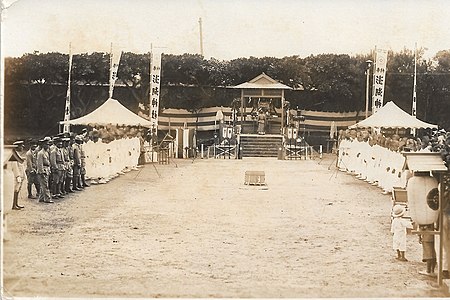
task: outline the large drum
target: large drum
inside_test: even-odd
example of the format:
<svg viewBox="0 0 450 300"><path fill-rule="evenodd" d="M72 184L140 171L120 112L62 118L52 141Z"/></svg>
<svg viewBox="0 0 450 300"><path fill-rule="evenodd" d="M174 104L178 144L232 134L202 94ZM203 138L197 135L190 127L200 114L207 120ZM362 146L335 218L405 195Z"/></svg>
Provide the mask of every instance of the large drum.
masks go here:
<svg viewBox="0 0 450 300"><path fill-rule="evenodd" d="M437 220L439 212L438 208L438 204L436 204L436 197L437 195L436 190L438 186L438 182L435 178L428 176L413 176L408 181L406 191L407 189L407 196L410 215L413 221L420 225L433 224Z"/></svg>

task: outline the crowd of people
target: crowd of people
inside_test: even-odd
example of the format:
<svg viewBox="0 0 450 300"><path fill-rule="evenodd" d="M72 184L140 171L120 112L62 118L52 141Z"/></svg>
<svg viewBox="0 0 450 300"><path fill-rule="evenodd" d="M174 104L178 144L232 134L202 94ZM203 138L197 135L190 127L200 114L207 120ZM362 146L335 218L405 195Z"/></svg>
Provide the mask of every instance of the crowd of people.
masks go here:
<svg viewBox="0 0 450 300"><path fill-rule="evenodd" d="M349 130L340 130L339 137L338 166L341 171L345 171L382 189L384 194L390 194L395 187L406 188L409 179L413 175L409 170L405 170L405 157L401 152L435 152L440 153L443 161L450 169L450 133L443 130L430 130L423 132L420 137L414 137L410 135L401 136L397 134L390 134L375 132L371 132L365 129L361 130ZM393 236L393 248L396 252L396 258L400 261L408 261L405 257L407 229L412 229L411 218L405 218L406 206L398 204L393 206L391 214L392 218L391 229ZM423 262L426 262L426 270L418 272L423 275L436 277L435 269L437 265L436 254L439 247L439 238L432 234L425 234L421 233L418 238L423 250ZM450 245L448 238L448 231L450 219L450 205L444 200L443 204L444 216L443 220L444 234L443 244L444 250L442 265L444 279L449 277L448 249ZM420 232L433 231L437 228L434 224L417 224ZM444 177L444 194L443 199L449 199L449 190L448 177ZM426 199L428 204L433 203Z"/></svg>
<svg viewBox="0 0 450 300"><path fill-rule="evenodd" d="M144 155L145 149L142 148L142 140L137 137L128 137L114 140L108 143L104 143L102 139L100 138L95 141L91 140L87 141L84 145L87 154L86 157L86 165L89 172L88 173L92 183L107 183L109 180L132 170L137 170L139 166L138 165L141 156Z"/></svg>
<svg viewBox="0 0 450 300"><path fill-rule="evenodd" d="M382 133L370 132L367 130L348 130L340 130L339 137L338 166L341 171L346 171L355 175L359 178L382 188L385 194L392 192L393 187L405 187L410 174L403 169L405 158L400 152L439 152L443 160L449 168L450 164L450 134L444 130L436 130L424 135L420 138L415 138L411 136L400 137L398 134L386 135Z"/></svg>
<svg viewBox="0 0 450 300"><path fill-rule="evenodd" d="M14 161L11 168L15 178L13 202L12 209L17 210L24 208L19 202L19 193L24 182L27 186L27 198L36 199L43 203L54 203L55 199L63 198L71 193L79 192L90 186L89 184L106 183L113 178L132 170L137 170L139 159L142 161L144 137L141 130L134 128L120 128L113 126L105 126L98 129L83 129L81 133L65 132L52 137L48 137L38 140L18 141L14 142L16 154L24 158L24 163Z"/></svg>
<svg viewBox="0 0 450 300"><path fill-rule="evenodd" d="M39 198L39 202L48 203L53 203L55 199L64 198L67 194L81 191L90 185L86 182L86 155L83 148L83 144L87 136L86 129L82 134L78 135L71 133L63 133L53 137L46 137L40 140L31 140L26 143L23 141L17 141L13 144L17 146L16 152L20 155L22 154L26 145L30 147L25 153L25 159L24 166L18 162L13 170L15 181L15 190L13 205L12 209L21 209L24 207L18 204L18 194L22 184L26 178L28 198L33 199ZM33 194L33 187L35 191Z"/></svg>
<svg viewBox="0 0 450 300"><path fill-rule="evenodd" d="M420 137L415 137L411 135L406 135L402 137L398 134L386 135L380 132L365 130L348 129L339 131L339 141L346 140L363 142L367 142L371 146L378 145L391 151L395 152L410 151L414 152L419 151L437 152L441 153L443 161L446 162L447 166L450 166L450 133L443 129L439 130L429 130Z"/></svg>
<svg viewBox="0 0 450 300"><path fill-rule="evenodd" d="M96 142L100 140L104 143L109 143L115 140L125 139L130 138L137 138L147 140L151 139L151 132L138 127L126 126L106 125L104 126L98 126L91 128L88 132L88 137L90 141Z"/></svg>

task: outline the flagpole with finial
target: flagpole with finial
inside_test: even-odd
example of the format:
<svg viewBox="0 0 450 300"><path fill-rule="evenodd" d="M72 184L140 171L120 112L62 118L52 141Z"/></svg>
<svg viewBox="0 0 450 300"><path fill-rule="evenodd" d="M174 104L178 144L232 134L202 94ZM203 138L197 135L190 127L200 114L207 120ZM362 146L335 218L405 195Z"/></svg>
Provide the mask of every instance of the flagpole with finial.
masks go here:
<svg viewBox="0 0 450 300"><path fill-rule="evenodd" d="M64 121L66 122L70 120L70 116L71 114L70 110L71 106L71 101L70 97L71 91L70 87L71 85L71 76L72 60L72 56L71 43L69 43L69 60L68 79L68 84L66 97L65 108ZM64 124L63 128L63 132L69 132L70 128L70 124Z"/></svg>

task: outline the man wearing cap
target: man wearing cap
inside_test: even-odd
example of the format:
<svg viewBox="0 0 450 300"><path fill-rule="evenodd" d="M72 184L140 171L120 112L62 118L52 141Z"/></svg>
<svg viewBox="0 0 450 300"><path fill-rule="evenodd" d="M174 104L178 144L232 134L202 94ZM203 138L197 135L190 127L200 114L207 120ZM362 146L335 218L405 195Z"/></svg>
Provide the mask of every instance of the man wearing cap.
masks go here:
<svg viewBox="0 0 450 300"><path fill-rule="evenodd" d="M87 142L89 139L89 134L87 129L85 127L83 130L82 128L81 138L82 136L83 142Z"/></svg>
<svg viewBox="0 0 450 300"><path fill-rule="evenodd" d="M79 142L80 154L81 166L80 170L81 184L82 188L89 187L89 186L86 182L85 178L86 172L86 160L85 162L86 155L82 144L89 138L87 137L83 137L82 135L82 139L80 144ZM87 135L87 130L86 133Z"/></svg>
<svg viewBox="0 0 450 300"><path fill-rule="evenodd" d="M65 191L69 193L73 193L74 191L72 188L73 173L74 163L74 152L73 148L74 138L71 134L70 136L66 142L65 147L67 151L69 159L68 160L66 177L65 182Z"/></svg>
<svg viewBox="0 0 450 300"><path fill-rule="evenodd" d="M82 190L81 179L81 169L82 165L81 160L81 151L80 146L82 142L82 137L78 135L76 136L75 137L75 142L72 146L73 150L74 163L73 172L73 190Z"/></svg>
<svg viewBox="0 0 450 300"><path fill-rule="evenodd" d="M50 156L50 154L56 147L55 140L56 142L57 137L50 137L52 138L48 141L49 147L49 148L48 152ZM48 184L50 191L52 191L53 183L52 167L51 169L50 167L50 172L48 182L49 180L49 184Z"/></svg>
<svg viewBox="0 0 450 300"><path fill-rule="evenodd" d="M37 173L37 165L36 167L37 159L37 144L35 141L31 141L30 145L30 149L26 152L26 169L25 171L27 179L27 184L28 198L31 199L35 199L35 198L32 194L32 187L34 183L34 185L36 190L36 194L39 194L39 190L40 190Z"/></svg>
<svg viewBox="0 0 450 300"><path fill-rule="evenodd" d="M14 185L14 192L12 209L14 210L18 210L24 208L24 207L19 205L18 202L19 195L22 185L22 183L25 178L25 171L23 165L18 161L13 161L12 165L12 169L14 176L15 180ZM12 144L18 147L15 150L17 154L21 154L19 153L23 151L23 141L17 141Z"/></svg>
<svg viewBox="0 0 450 300"><path fill-rule="evenodd" d="M61 183L61 187L60 189L62 194L66 194L70 192L66 190L66 185L68 173L68 171L70 167L70 161L69 152L67 148L69 144L70 139L65 137L63 138L62 139L63 145L61 149L63 157L64 163L64 169L62 178Z"/></svg>
<svg viewBox="0 0 450 300"><path fill-rule="evenodd" d="M62 196L63 196L68 193L65 190L66 169L66 167L68 158L65 153L65 147L64 142L65 144L66 133L60 133L56 136L58 136L59 140L61 143L60 148L57 143L57 145L61 153L62 159L62 170L60 179L59 184L59 191Z"/></svg>
<svg viewBox="0 0 450 300"><path fill-rule="evenodd" d="M61 182L63 174L64 168L64 161L63 157L62 150L63 143L61 139L58 138L53 140L56 145L54 148L50 150L50 162L52 177L53 182L51 186L52 198L65 198L61 193Z"/></svg>
<svg viewBox="0 0 450 300"><path fill-rule="evenodd" d="M38 152L37 157L37 171L40 185L39 202L50 203L54 203L51 199L49 187L48 183L49 179L50 171L49 146L49 144L51 141L50 137L45 137L41 142L42 149Z"/></svg>

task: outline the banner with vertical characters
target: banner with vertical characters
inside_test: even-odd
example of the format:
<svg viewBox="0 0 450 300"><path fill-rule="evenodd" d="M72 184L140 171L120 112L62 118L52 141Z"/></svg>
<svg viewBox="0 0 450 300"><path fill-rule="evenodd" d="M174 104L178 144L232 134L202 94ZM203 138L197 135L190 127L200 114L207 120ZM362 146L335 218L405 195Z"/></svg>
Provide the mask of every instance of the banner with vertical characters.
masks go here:
<svg viewBox="0 0 450 300"><path fill-rule="evenodd" d="M72 59L71 46L69 49L69 61L68 80L68 84L66 98L65 104L65 108L64 121L69 121L70 119L71 114L70 110L71 106L71 102L70 98L71 92L70 85L71 87L71 73L72 63ZM63 128L63 132L69 132L70 128L70 124L64 124Z"/></svg>
<svg viewBox="0 0 450 300"><path fill-rule="evenodd" d="M112 98L113 94L113 91L115 83L118 77L117 76L118 69L122 52L115 53L114 55L112 51L111 50L110 57L110 69L109 88L109 98Z"/></svg>
<svg viewBox="0 0 450 300"><path fill-rule="evenodd" d="M154 53L153 50L151 54L150 67L150 96L149 94L150 100L150 120L155 130L157 129L158 121L158 117L160 94L161 68L161 53Z"/></svg>
<svg viewBox="0 0 450 300"><path fill-rule="evenodd" d="M373 82L372 105L372 114L376 113L378 109L382 108L384 101L384 92L386 71L387 57L387 50L380 49L376 49L376 53L374 70L373 75Z"/></svg>

